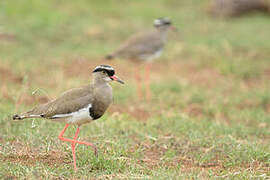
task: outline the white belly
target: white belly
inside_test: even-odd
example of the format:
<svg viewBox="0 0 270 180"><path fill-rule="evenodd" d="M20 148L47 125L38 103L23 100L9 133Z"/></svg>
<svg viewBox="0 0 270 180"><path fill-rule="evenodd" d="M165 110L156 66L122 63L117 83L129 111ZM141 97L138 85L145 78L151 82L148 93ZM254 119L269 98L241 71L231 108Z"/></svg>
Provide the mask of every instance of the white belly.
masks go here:
<svg viewBox="0 0 270 180"><path fill-rule="evenodd" d="M63 122L70 124L78 124L78 125L90 122L94 119L90 116L89 107L90 109L92 105L90 103L87 107L83 108L78 111L67 114L59 114L52 117L56 119L54 119L52 120Z"/></svg>
<svg viewBox="0 0 270 180"><path fill-rule="evenodd" d="M143 54L139 56L139 59L146 60L146 61L150 61L161 56L163 49L159 49L158 51L154 51L156 52L152 54Z"/></svg>
<svg viewBox="0 0 270 180"><path fill-rule="evenodd" d="M92 120L92 116L91 118L89 111L89 108L84 108L80 110L80 111L72 113L72 116L67 118L66 119L66 123L75 124L83 124L91 121Z"/></svg>

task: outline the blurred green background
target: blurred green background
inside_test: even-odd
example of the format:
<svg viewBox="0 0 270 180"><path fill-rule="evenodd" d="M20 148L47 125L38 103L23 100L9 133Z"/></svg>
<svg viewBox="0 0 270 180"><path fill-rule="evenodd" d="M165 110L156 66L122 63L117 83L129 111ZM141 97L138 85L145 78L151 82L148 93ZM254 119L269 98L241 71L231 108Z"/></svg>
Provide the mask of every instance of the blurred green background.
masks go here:
<svg viewBox="0 0 270 180"><path fill-rule="evenodd" d="M140 178L145 179L215 179L219 178L238 179L267 179L270 175L270 62L269 15L258 13L231 19L212 18L207 12L209 0L150 0L146 1L112 0L103 1L93 0L66 1L62 0L11 0L0 2L0 133L0 177L13 179L22 178L44 179L62 178L79 179L83 178L112 179ZM61 142L56 138L64 125L42 120L29 120L22 122L11 122L11 114L24 111L51 98L57 97L62 91L89 83L92 69L98 64L113 64L119 76L127 82L126 86L112 85L114 89L114 103L104 117L83 127L80 134L80 139L95 143L99 147L100 155L97 159L89 148L77 145L78 173L73 172L70 144ZM136 97L133 68L127 60L104 61L104 56L111 52L133 33L152 27L153 20L159 17L170 17L179 32L171 32L163 55L153 63L151 78L151 87L153 95L152 101L138 101ZM68 138L74 135L75 127L67 133Z"/></svg>

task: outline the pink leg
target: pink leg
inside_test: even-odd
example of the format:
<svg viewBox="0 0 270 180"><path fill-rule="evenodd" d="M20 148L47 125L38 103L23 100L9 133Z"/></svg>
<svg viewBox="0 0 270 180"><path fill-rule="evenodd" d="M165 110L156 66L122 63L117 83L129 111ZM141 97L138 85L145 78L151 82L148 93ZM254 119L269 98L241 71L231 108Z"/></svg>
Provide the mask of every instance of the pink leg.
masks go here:
<svg viewBox="0 0 270 180"><path fill-rule="evenodd" d="M137 93L140 100L142 97L142 92L141 81L140 72L139 68L136 68L135 76L137 89Z"/></svg>
<svg viewBox="0 0 270 180"><path fill-rule="evenodd" d="M150 82L150 67L151 67L150 63L147 63L145 67L145 80L146 92L146 96L147 100L150 100L151 99L151 95Z"/></svg>
<svg viewBox="0 0 270 180"><path fill-rule="evenodd" d="M76 144L74 141L71 146L72 148L73 162L75 171L77 171L76 162L76 157L75 150ZM76 140L77 140L80 129L79 130L79 126L76 131L75 135L73 139Z"/></svg>
<svg viewBox="0 0 270 180"><path fill-rule="evenodd" d="M74 164L74 168L76 171L76 164L75 149L76 144L83 144L89 146L91 146L94 150L95 155L97 156L97 149L95 145L91 143L79 141L77 141L78 136L79 132L79 127L78 127L74 137L74 139L72 139L64 138L63 135L68 127L69 125L70 124L66 124L64 128L60 133L58 137L59 139L63 141L70 142L72 143L72 149Z"/></svg>

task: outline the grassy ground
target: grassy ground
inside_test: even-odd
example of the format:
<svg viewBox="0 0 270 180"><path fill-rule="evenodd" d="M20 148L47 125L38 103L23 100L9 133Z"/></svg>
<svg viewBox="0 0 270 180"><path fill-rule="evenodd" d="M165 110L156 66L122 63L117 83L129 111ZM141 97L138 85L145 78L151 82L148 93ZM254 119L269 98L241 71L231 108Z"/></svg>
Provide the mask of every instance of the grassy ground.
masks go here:
<svg viewBox="0 0 270 180"><path fill-rule="evenodd" d="M231 20L213 19L204 12L208 1L191 0L183 1L176 0L122 1L91 1L81 0L70 2L62 0L28 0L26 1L0 1L0 8L0 93L0 178L12 179L23 178L41 179L64 178L79 179L83 178L112 179L110 178L125 179L132 178L153 179L266 179L270 177L270 65L269 16L257 14ZM79 139L95 143L99 148L99 158L95 157L91 149L81 145L77 146L78 172L73 171L70 144L59 141L57 137L64 125L36 119L20 122L14 122L10 119L12 114L25 111L37 104L45 102L49 99L58 96L62 91L88 83L91 76L91 71L96 65L108 63L115 67L119 76L127 82L126 86L114 84L114 103L103 117L97 121L82 127ZM179 29L179 33L171 33L168 45L162 57L153 64L151 83L153 97L151 101L139 101L136 97L133 69L128 62L119 60L106 62L102 59L133 32L150 27L154 18L168 15ZM72 138L76 127L71 127L65 135Z"/></svg>

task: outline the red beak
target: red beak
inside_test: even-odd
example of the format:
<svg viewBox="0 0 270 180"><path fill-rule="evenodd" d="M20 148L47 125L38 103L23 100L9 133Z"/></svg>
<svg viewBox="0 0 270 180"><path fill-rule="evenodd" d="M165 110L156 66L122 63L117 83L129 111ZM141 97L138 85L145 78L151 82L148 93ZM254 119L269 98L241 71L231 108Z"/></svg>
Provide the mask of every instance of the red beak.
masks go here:
<svg viewBox="0 0 270 180"><path fill-rule="evenodd" d="M122 84L125 84L124 81L123 81L118 77L115 75L109 77L111 78L111 79L118 82Z"/></svg>

